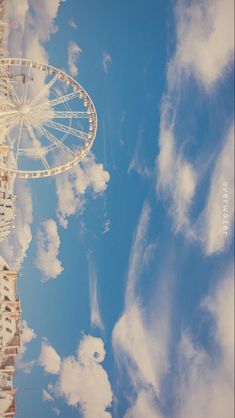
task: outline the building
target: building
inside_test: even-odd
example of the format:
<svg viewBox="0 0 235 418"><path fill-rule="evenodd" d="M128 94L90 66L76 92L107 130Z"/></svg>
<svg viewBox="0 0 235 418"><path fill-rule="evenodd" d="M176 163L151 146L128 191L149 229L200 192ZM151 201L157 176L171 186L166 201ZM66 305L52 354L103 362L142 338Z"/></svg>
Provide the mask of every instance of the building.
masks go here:
<svg viewBox="0 0 235 418"><path fill-rule="evenodd" d="M0 57L4 57L5 56L4 41L4 31L5 33L6 22L4 20L4 8L5 0L0 0Z"/></svg>
<svg viewBox="0 0 235 418"><path fill-rule="evenodd" d="M18 276L18 272L12 271L6 261L0 256L0 417L12 418L14 415L16 410L15 405L15 394L16 392L13 387L13 377L15 373L15 358L18 353L20 345L20 315L21 311L19 298L17 297L16 290L16 283Z"/></svg>
<svg viewBox="0 0 235 418"><path fill-rule="evenodd" d="M16 198L13 192L13 184L14 184L13 180L7 173L7 160L9 151L8 147L4 145L0 145L0 242L6 238L7 238L10 233L15 217L15 208Z"/></svg>

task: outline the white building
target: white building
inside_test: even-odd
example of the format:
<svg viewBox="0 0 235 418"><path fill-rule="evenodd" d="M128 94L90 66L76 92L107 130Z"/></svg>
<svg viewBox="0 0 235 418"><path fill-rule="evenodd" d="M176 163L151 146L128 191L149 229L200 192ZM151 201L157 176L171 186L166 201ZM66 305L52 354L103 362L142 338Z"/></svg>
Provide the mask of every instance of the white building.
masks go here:
<svg viewBox="0 0 235 418"><path fill-rule="evenodd" d="M0 145L0 241L1 241L8 237L12 228L15 216L15 208L16 198L13 192L13 187L14 183L13 179L8 176L7 171L7 166L8 148L4 145Z"/></svg>
<svg viewBox="0 0 235 418"><path fill-rule="evenodd" d="M17 355L20 345L20 333L19 329L20 313L20 303L16 293L16 281L18 276L17 272L11 270L6 261L0 256L0 417L13 418L15 411L15 391L13 388L13 376L15 373L15 356Z"/></svg>

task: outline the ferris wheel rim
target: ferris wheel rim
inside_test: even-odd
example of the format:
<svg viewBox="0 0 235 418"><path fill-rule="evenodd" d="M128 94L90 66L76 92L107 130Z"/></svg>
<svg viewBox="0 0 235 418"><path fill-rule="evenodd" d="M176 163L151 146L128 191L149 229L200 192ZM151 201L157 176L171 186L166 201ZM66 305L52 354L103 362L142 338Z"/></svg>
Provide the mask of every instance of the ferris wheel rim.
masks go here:
<svg viewBox="0 0 235 418"><path fill-rule="evenodd" d="M65 129L68 135L78 136L79 138L84 140L84 144L79 151L74 153L70 150L74 157L69 159L64 163L58 164L55 166L48 168L32 170L25 170L17 168L13 168L9 167L1 169L1 173L6 173L6 171L16 178L39 178L52 176L66 171L73 167L84 159L88 154L93 145L96 136L98 125L97 114L95 106L93 101L83 86L63 70L49 64L43 64L28 58L6 58L0 58L0 67L9 67L18 66L29 67L29 72L31 68L47 72L51 75L53 73L53 78L49 83L45 85L49 93L51 87L47 87L54 79L54 83L57 79L63 82L68 86L72 88L72 92L62 96L49 100L53 107L61 103L66 103L65 107L68 109L67 102L73 98L82 98L89 103L89 110L82 112L67 110L65 112L61 111L53 111L53 122L49 118L46 125L64 132L64 136L66 135ZM88 134L70 127L70 126L55 122L54 119L59 118L72 120L75 118L82 118L83 116L92 121L92 132L89 131ZM50 149L58 148L58 142L62 148L65 147L63 137L61 141L55 142L53 142L53 135L50 134L51 145L47 147ZM40 91L32 100L30 104L37 103L38 99L41 95ZM23 154L23 149L20 148L18 143L18 153L20 149L22 153L21 155L34 155L33 153ZM38 103L38 108L43 109L44 103ZM8 113L13 115L14 111L10 110ZM44 114L48 113L50 117L50 111L44 111ZM22 111L27 112L27 109L22 109ZM29 150L29 148L25 148L25 150ZM12 118L8 119L12 121ZM14 126L14 121L12 122Z"/></svg>

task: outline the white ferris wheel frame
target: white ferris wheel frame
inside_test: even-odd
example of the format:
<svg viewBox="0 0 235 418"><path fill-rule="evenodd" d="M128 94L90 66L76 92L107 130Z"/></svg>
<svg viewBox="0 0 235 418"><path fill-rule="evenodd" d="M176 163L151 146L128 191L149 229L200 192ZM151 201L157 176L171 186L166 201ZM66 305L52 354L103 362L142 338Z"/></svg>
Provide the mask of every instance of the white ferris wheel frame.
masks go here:
<svg viewBox="0 0 235 418"><path fill-rule="evenodd" d="M75 129L69 126L58 123L51 120L47 120L47 126L81 139L85 142L77 153L73 152L53 135L46 130L45 127L39 127L40 132L51 142L51 148L60 148L65 151L70 151L72 157L66 162L50 168L43 156L45 169L27 170L23 170L15 168L0 168L0 175L8 173L14 178L27 179L47 177L52 176L67 171L83 160L92 148L96 135L98 123L97 120L97 113L93 102L89 95L82 85L64 71L47 64L42 64L30 59L22 58L0 58L0 68L7 68L10 77L15 75L10 72L10 67L26 67L38 70L45 72L53 76L49 83L45 85L45 91L50 89L56 80L60 80L73 90L72 92L63 96L59 96L54 99L48 101L54 105L64 103L75 98L82 99L87 110L83 112L77 112L69 111L61 112L54 112L53 115L56 113L58 118L87 118L89 122L89 129L88 133ZM17 113L16 111L12 111L8 108L7 112L0 111L0 122L2 118L4 125L4 117L11 117L11 123L7 130L6 135L19 123L22 130L22 123L20 120L16 123L17 117L14 118L14 112ZM42 94L40 91L32 100L30 104L35 103ZM32 128L28 127L32 137L34 134ZM43 104L37 105L42 108ZM44 113L50 113L45 111ZM1 136L0 139L1 144Z"/></svg>

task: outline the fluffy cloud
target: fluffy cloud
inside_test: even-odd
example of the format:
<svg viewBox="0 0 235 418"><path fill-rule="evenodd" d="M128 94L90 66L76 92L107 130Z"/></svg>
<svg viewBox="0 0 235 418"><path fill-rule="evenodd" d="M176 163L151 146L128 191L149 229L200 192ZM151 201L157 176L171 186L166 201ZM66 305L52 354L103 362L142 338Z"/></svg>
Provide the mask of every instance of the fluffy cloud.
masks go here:
<svg viewBox="0 0 235 418"><path fill-rule="evenodd" d="M33 14L35 17L35 24L36 30L41 41L45 41L49 40L51 34L55 32L57 29L54 23L57 16L60 3L60 0L53 0L49 2L46 0L41 0L40 3L36 0L30 0L30 6L34 12Z"/></svg>
<svg viewBox="0 0 235 418"><path fill-rule="evenodd" d="M61 263L58 258L59 249L60 245L60 239L58 234L57 225L55 221L51 219L43 221L40 229L38 230L37 235L37 255L36 264L37 268L41 271L46 280L57 277L63 270Z"/></svg>
<svg viewBox="0 0 235 418"><path fill-rule="evenodd" d="M43 341L42 343L40 355L38 363L43 367L45 372L47 373L54 374L58 374L60 370L61 362L60 356L59 356L54 348L50 345L49 345L47 341Z"/></svg>
<svg viewBox="0 0 235 418"><path fill-rule="evenodd" d="M90 304L90 321L92 326L100 328L102 331L104 327L101 316L99 306L98 300L97 279L97 274L91 254L88 254L87 258L88 260L89 282Z"/></svg>
<svg viewBox="0 0 235 418"><path fill-rule="evenodd" d="M234 168L233 164L234 148L234 125L232 125L224 142L224 144L215 166L211 182L210 190L207 204L196 228L203 230L198 232L201 236L205 244L206 253L210 255L216 252L222 251L230 240L233 231L234 213Z"/></svg>
<svg viewBox="0 0 235 418"><path fill-rule="evenodd" d="M213 355L212 356L204 349L193 343L192 338L188 333L183 333L179 349L179 378L177 384L177 391L176 395L178 402L176 407L177 413L177 418L210 418L233 417L234 405L233 401L234 395L233 391L234 385L233 377L234 363L234 293L233 270L231 267L226 276L217 286L216 290L203 302L202 306L210 313L214 323L212 335L214 339Z"/></svg>
<svg viewBox="0 0 235 418"><path fill-rule="evenodd" d="M47 342L43 342L39 362L44 368L46 372L58 375L58 379L54 389L55 396L60 397L64 397L68 405L75 407L79 406L84 418L97 418L98 415L101 418L111 418L111 414L106 409L111 406L112 398L112 392L107 373L104 369L101 364L104 360L105 356L105 351L103 342L100 338L96 338L91 336L84 336L78 348L76 357L72 356L62 359L58 355L53 347L49 346Z"/></svg>
<svg viewBox="0 0 235 418"><path fill-rule="evenodd" d="M36 0L24 0L19 3L17 0L10 0L6 2L6 17L11 23L6 34L6 44L9 56L20 57L20 56L32 59L36 61L48 64L48 55L44 46L44 43L48 41L53 33L57 30L55 25L55 21L59 8L60 0L53 0L49 2L45 0L39 2ZM45 84L46 73L39 71L34 73L34 83L29 83L28 96L32 97L40 91Z"/></svg>
<svg viewBox="0 0 235 418"><path fill-rule="evenodd" d="M103 69L106 74L109 72L109 69L112 63L112 58L110 54L106 52L104 52L103 55L102 61L102 65Z"/></svg>
<svg viewBox="0 0 235 418"><path fill-rule="evenodd" d="M23 262L32 239L31 225L33 218L33 213L31 191L29 187L26 182L16 182L15 187L15 193L17 197L16 208L16 218L14 222L16 228L12 230L8 238L3 241L0 245L1 253L2 255L8 262L13 269L19 270Z"/></svg>
<svg viewBox="0 0 235 418"><path fill-rule="evenodd" d="M79 58L80 54L82 51L82 50L75 42L71 41L69 44L68 49L68 66L70 74L74 77L76 77L78 73L78 68L76 64L76 63Z"/></svg>
<svg viewBox="0 0 235 418"><path fill-rule="evenodd" d="M95 195L104 192L107 186L110 177L108 172L104 170L103 164L96 163L94 155L91 153L81 164L76 166L69 171L60 175L55 177L56 186L56 190L58 201L58 205L57 209L58 215L61 225L67 228L67 217L76 213L80 209L81 211L85 203L84 199L84 195L88 189L91 189Z"/></svg>
<svg viewBox="0 0 235 418"><path fill-rule="evenodd" d="M234 36L233 32L234 22L234 4L233 0L226 0L222 2L219 0L210 0L194 2L187 2L184 0L179 2L176 11L176 18L177 40L176 54L170 67L169 75L170 83L175 82L175 76L180 74L182 70L187 73L193 73L196 78L207 87L216 82L224 73L233 60L234 46Z"/></svg>
<svg viewBox="0 0 235 418"><path fill-rule="evenodd" d="M45 0L41 1L40 4L35 0L24 0L19 3L17 0L10 0L6 2L6 16L10 22L13 21L17 23L16 25L11 25L9 30L7 46L11 56L23 56L35 59L39 61L47 62L47 55L42 42L48 41L51 34L55 32L56 28L54 24L54 21L57 15L60 2L60 0L53 0L49 2Z"/></svg>

